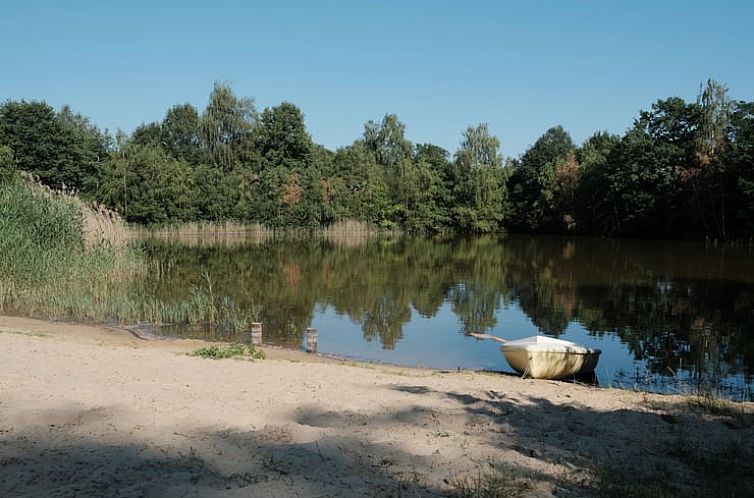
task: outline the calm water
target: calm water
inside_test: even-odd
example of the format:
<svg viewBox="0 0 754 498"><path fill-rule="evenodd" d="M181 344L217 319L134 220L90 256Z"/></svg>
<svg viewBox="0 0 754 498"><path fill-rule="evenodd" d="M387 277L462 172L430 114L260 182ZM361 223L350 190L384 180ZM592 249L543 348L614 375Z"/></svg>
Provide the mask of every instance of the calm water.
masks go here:
<svg viewBox="0 0 754 498"><path fill-rule="evenodd" d="M601 384L673 392L711 386L732 399L754 398L754 253L750 247L708 247L698 244L528 236L491 236L467 239L396 238L338 242L317 237L258 241L234 239L214 242L149 240L142 242L155 270L144 284L157 298L168 301L188 298L194 288L211 283L215 294L225 305L263 321L265 342L297 348L303 345L305 327L314 326L319 330L319 352L393 363L448 368L470 368L511 371L495 343L466 337L466 332L485 332L512 339L543 333L600 348L603 352L596 372ZM230 330L197 331L173 329L171 333L244 341L246 333Z"/></svg>

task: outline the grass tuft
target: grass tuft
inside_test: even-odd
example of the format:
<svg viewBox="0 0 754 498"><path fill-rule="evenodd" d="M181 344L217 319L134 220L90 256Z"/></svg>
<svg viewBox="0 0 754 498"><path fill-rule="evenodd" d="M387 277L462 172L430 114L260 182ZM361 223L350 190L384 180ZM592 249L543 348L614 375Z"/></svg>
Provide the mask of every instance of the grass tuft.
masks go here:
<svg viewBox="0 0 754 498"><path fill-rule="evenodd" d="M596 496L600 498L672 498L682 495L671 485L670 480L657 477L644 476L637 480L635 475L628 475L624 472L606 467L601 467L595 470L595 486Z"/></svg>
<svg viewBox="0 0 754 498"><path fill-rule="evenodd" d="M257 349L253 346L248 346L248 348L241 344L236 343L225 346L214 345L197 349L190 354L193 356L198 356L207 359L214 359L214 360L231 358L240 356L250 358L256 360L264 359L265 355L263 351Z"/></svg>
<svg viewBox="0 0 754 498"><path fill-rule="evenodd" d="M673 459L672 465L658 463L655 470L649 473L645 471L641 472L641 478L637 479L638 469L601 466L594 470L593 490L596 496L604 498L644 498L685 496L702 498L711 497L727 497L752 496L754 491L751 478L754 474L751 451L746 444L736 438L722 441L694 441L692 437L679 435L677 439L667 446L667 455Z"/></svg>
<svg viewBox="0 0 754 498"><path fill-rule="evenodd" d="M474 472L469 475L457 476L447 481L452 490L452 496L459 498L501 498L525 496L531 489L531 483L516 476L508 470L492 463L485 466L479 465Z"/></svg>

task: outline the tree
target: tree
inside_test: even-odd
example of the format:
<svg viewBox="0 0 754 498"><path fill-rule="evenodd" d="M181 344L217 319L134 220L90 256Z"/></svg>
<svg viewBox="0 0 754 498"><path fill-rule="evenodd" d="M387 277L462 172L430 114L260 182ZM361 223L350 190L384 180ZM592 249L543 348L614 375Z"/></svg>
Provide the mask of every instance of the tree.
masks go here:
<svg viewBox="0 0 754 498"><path fill-rule="evenodd" d="M730 116L730 134L731 146L727 152L725 160L727 164L725 190L731 193L727 205L738 229L736 236L750 238L754 230L754 102L737 102L732 108Z"/></svg>
<svg viewBox="0 0 754 498"><path fill-rule="evenodd" d="M672 216L676 211L678 185L677 165L684 152L676 145L666 142L655 142L652 137L638 122L611 151L604 169L604 185L607 199L601 233L620 235L655 235L672 233L674 229Z"/></svg>
<svg viewBox="0 0 754 498"><path fill-rule="evenodd" d="M262 157L265 167L285 166L290 169L306 168L311 162L311 158L313 143L305 127L303 114L299 108L289 102L284 102L277 106L265 109L261 116L258 137L258 149Z"/></svg>
<svg viewBox="0 0 754 498"><path fill-rule="evenodd" d="M320 227L326 212L324 205L324 187L320 173L314 168L308 168L301 171L294 171L289 173L287 179L282 198L285 226L292 226L314 228Z"/></svg>
<svg viewBox="0 0 754 498"><path fill-rule="evenodd" d="M283 205L282 200L288 177L288 171L283 167L274 167L263 170L259 175L258 180L253 185L251 189L251 198L248 203L250 208L249 213L252 220L265 225L277 227L284 226L285 223L282 215Z"/></svg>
<svg viewBox="0 0 754 498"><path fill-rule="evenodd" d="M134 144L139 145L158 147L163 147L162 140L163 136L161 124L156 122L152 122L150 123L143 123L135 128L130 137L130 142Z"/></svg>
<svg viewBox="0 0 754 498"><path fill-rule="evenodd" d="M204 160L204 155L201 149L199 132L200 120L197 109L189 103L172 106L167 112L161 124L160 142L164 149L175 158L185 160L191 164L198 164Z"/></svg>
<svg viewBox="0 0 754 498"><path fill-rule="evenodd" d="M338 182L335 177L336 173L333 164L335 154L321 145L315 144L312 148L312 164L310 168L319 178L320 190L320 223L324 226L329 225L336 220L337 216L333 198L335 190L335 186Z"/></svg>
<svg viewBox="0 0 754 498"><path fill-rule="evenodd" d="M393 114L386 114L380 124L370 121L365 123L364 144L373 155L376 163L382 167L388 194L388 206L384 214L383 222L388 226L399 225L410 231L437 231L448 219L447 212L443 212L442 203L447 201L447 193L444 189L444 177L447 173L447 152L436 146L425 145L421 150L421 157L414 155L414 148L411 142L405 138L405 125Z"/></svg>
<svg viewBox="0 0 754 498"><path fill-rule="evenodd" d="M414 162L418 164L424 162L439 181L434 187L433 197L438 214L438 219L443 227L450 224L450 210L452 206L453 199L452 192L453 189L451 176L452 172L452 165L449 159L449 152L443 148L433 144L426 143L424 144L417 144L415 150Z"/></svg>
<svg viewBox="0 0 754 498"><path fill-rule="evenodd" d="M686 103L682 98L672 97L664 100L658 100L649 111L642 111L633 128L634 137L643 134L649 139L644 151L635 151L634 157L643 155L643 168L653 184L643 187L634 184L634 188L644 188L644 192L636 192L637 196L654 196L652 202L656 207L651 209L655 212L645 220L646 228L633 227L645 235L684 236L699 232L698 211L692 203L694 196L692 191L695 165L695 139L699 124L700 108L697 103ZM624 195L630 197L630 193L626 191ZM630 188L630 183L623 188Z"/></svg>
<svg viewBox="0 0 754 498"><path fill-rule="evenodd" d="M445 181L449 178L450 174L451 164L449 160L449 152L442 147L428 143L423 144L416 144L415 151L414 162L424 161Z"/></svg>
<svg viewBox="0 0 754 498"><path fill-rule="evenodd" d="M393 205L391 209L390 217L408 231L415 232L437 232L448 221L447 213L442 211L440 204L442 193L442 179L425 159L414 162L409 159L403 159L396 165L393 177L392 198Z"/></svg>
<svg viewBox="0 0 754 498"><path fill-rule="evenodd" d="M258 175L245 168L239 168L229 171L224 171L211 164L200 164L192 167L193 176L197 191L196 206L198 219L212 221L221 221L241 219L248 221L258 221L260 214L249 206L253 204L254 198L252 187L258 179Z"/></svg>
<svg viewBox="0 0 754 498"><path fill-rule="evenodd" d="M363 141L357 140L351 146L338 149L333 159L333 177L330 182L332 191L332 200L337 219L356 219L382 225L389 224L387 214L389 204L388 187L385 178L384 168L376 163L374 155L366 146Z"/></svg>
<svg viewBox="0 0 754 498"><path fill-rule="evenodd" d="M729 145L727 134L730 120L730 103L727 97L727 88L710 79L704 89L700 91L697 101L699 112L699 119L693 142L696 161L686 170L684 179L691 187L693 198L706 235L727 240L724 176L726 165L720 160Z"/></svg>
<svg viewBox="0 0 754 498"><path fill-rule="evenodd" d="M394 114L386 114L380 124L370 121L365 124L364 135L364 142L367 148L374 153L377 163L386 167L391 167L396 165L402 160L411 158L412 154L412 144L405 137L405 125L399 121L398 117Z"/></svg>
<svg viewBox="0 0 754 498"><path fill-rule="evenodd" d="M0 142L12 148L18 169L32 173L45 184L57 189L64 185L68 188L79 190L91 183L99 162L107 158L106 137L84 117L73 112L65 105L58 114L51 106L43 102L7 101L0 106Z"/></svg>
<svg viewBox="0 0 754 498"><path fill-rule="evenodd" d="M87 118L80 114L73 112L68 106L64 106L56 116L61 130L61 147L67 154L68 184L80 189L87 193L93 192L96 188L97 177L100 164L108 158L109 154L106 145L110 139L96 127L91 124ZM74 165L78 165L77 169Z"/></svg>
<svg viewBox="0 0 754 498"><path fill-rule="evenodd" d="M667 99L659 100L653 104L650 111L641 111L639 119L633 125L642 128L654 141L668 143L692 153L694 139L699 119L699 107L695 104L690 104L678 97L671 97Z"/></svg>
<svg viewBox="0 0 754 498"><path fill-rule="evenodd" d="M524 153L511 178L511 195L513 203L513 214L512 221L514 226L528 230L541 231L560 231L576 222L573 219L573 192L578 181L579 168L575 155L575 147L569 135L560 125L549 129Z"/></svg>
<svg viewBox="0 0 754 498"><path fill-rule="evenodd" d="M324 209L322 186L321 178L318 171L312 168L305 169L300 171L292 171L283 166L265 168L251 184L248 190L250 196L242 198L241 212L244 219L273 227L290 228L302 227L315 228L321 226Z"/></svg>
<svg viewBox="0 0 754 498"><path fill-rule="evenodd" d="M709 166L715 163L721 153L728 144L727 133L730 120L730 111L731 105L727 95L727 87L709 79L704 90L700 90L697 102L700 111L699 116L699 123L694 141L696 156L701 166Z"/></svg>
<svg viewBox="0 0 754 498"><path fill-rule="evenodd" d="M498 229L509 209L506 186L507 173L503 166L501 157L498 151L500 144L498 138L490 134L486 124L481 124L475 127L469 127L464 133L460 148L456 153L451 175L454 183L455 206L453 212L456 222L461 229L476 232L489 232Z"/></svg>
<svg viewBox="0 0 754 498"><path fill-rule="evenodd" d="M579 231L583 233L599 233L608 223L605 219L611 201L608 192L605 168L612 150L620 141L620 137L606 132L597 132L587 139L577 151L577 160L580 166L579 182L576 188L575 197L575 204L576 218L579 223Z"/></svg>
<svg viewBox="0 0 754 498"><path fill-rule="evenodd" d="M215 165L226 171L245 162L244 151L251 140L256 121L256 110L252 99L246 98L237 98L228 85L216 83L210 95L209 102L200 120L199 127L202 145L210 154L214 161Z"/></svg>
<svg viewBox="0 0 754 498"><path fill-rule="evenodd" d="M46 185L59 186L62 182L59 160L56 156L58 151L56 139L59 135L59 127L56 121L54 108L43 102L7 101L0 107L0 141L13 150L16 164L19 169L37 175Z"/></svg>
<svg viewBox="0 0 754 498"><path fill-rule="evenodd" d="M164 150L155 146L130 143L117 152L103 164L101 178L96 195L99 200L122 214L127 221L149 225L189 221L195 218L194 202L196 195L191 169L187 163L169 156Z"/></svg>

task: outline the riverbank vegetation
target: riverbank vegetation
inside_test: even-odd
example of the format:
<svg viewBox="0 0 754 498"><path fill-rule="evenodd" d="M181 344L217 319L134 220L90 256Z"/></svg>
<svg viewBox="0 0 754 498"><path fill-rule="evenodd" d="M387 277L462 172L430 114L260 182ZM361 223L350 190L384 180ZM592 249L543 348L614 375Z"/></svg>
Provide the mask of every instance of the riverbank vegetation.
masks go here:
<svg viewBox="0 0 754 498"><path fill-rule="evenodd" d="M37 185L20 175L6 175L0 186L0 310L22 306L33 310L45 303L55 315L66 315L80 295L76 292L84 282L88 287L85 293L88 305L93 311L105 296L108 281L126 280L140 269L134 254L125 249L122 224L116 215L105 210L86 206L77 198Z"/></svg>
<svg viewBox="0 0 754 498"><path fill-rule="evenodd" d="M710 79L693 103L674 96L657 102L638 116L622 137L599 131L578 146L560 125L549 129L519 158L503 158L499 141L484 124L467 127L454 154L432 143L413 144L406 136L406 127L393 113L365 124L362 135L351 144L331 151L316 143L307 132L302 111L289 101L259 112L251 99L237 97L229 86L217 83L203 112L188 103L169 108L162 121L143 124L130 134L109 135L66 106L57 111L42 101L7 101L0 106L0 168L28 171L49 187L71 189L120 213L127 222L152 226L213 222L261 225L267 228L320 228L354 220L378 229L399 229L411 232L488 232L506 229L526 232L730 240L750 240L754 224L754 102L731 101L724 86Z"/></svg>
<svg viewBox="0 0 754 498"><path fill-rule="evenodd" d="M127 245L123 223L118 215L100 206L87 205L76 197L38 185L22 175L6 173L0 185L0 313L16 313L54 319L69 319L102 323L142 322L202 327L221 337L224 332L246 330L253 308L240 310L216 291L213 279L209 276L186 289L188 293L185 299L167 303L155 298L144 280L144 276L158 274L160 269L149 263L137 247Z"/></svg>

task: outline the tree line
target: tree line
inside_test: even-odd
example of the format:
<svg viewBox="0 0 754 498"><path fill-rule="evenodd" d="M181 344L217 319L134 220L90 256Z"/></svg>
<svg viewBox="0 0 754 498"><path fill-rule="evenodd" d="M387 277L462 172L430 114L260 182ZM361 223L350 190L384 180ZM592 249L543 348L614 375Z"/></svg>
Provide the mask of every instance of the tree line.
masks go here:
<svg viewBox="0 0 754 498"><path fill-rule="evenodd" d="M640 114L622 136L597 131L579 146L560 125L549 129L519 158L503 158L499 141L484 124L468 127L462 134L458 150L453 153L431 143L414 144L406 137L404 124L393 113L365 124L362 135L351 144L332 151L314 142L306 129L302 110L287 101L259 112L252 99L238 97L227 84L216 83L203 112L187 103L169 108L161 122L142 124L129 135L119 132L112 136L66 106L58 111L43 101L5 101L0 107L0 169L29 171L50 187L69 189L120 212L128 222L150 225L229 220L278 228L321 227L345 220L358 220L380 228L398 228L412 232L462 231L477 232L511 231L681 238L748 239L754 231L754 102L731 101L724 86L709 79L694 103L675 97L659 100Z"/></svg>

